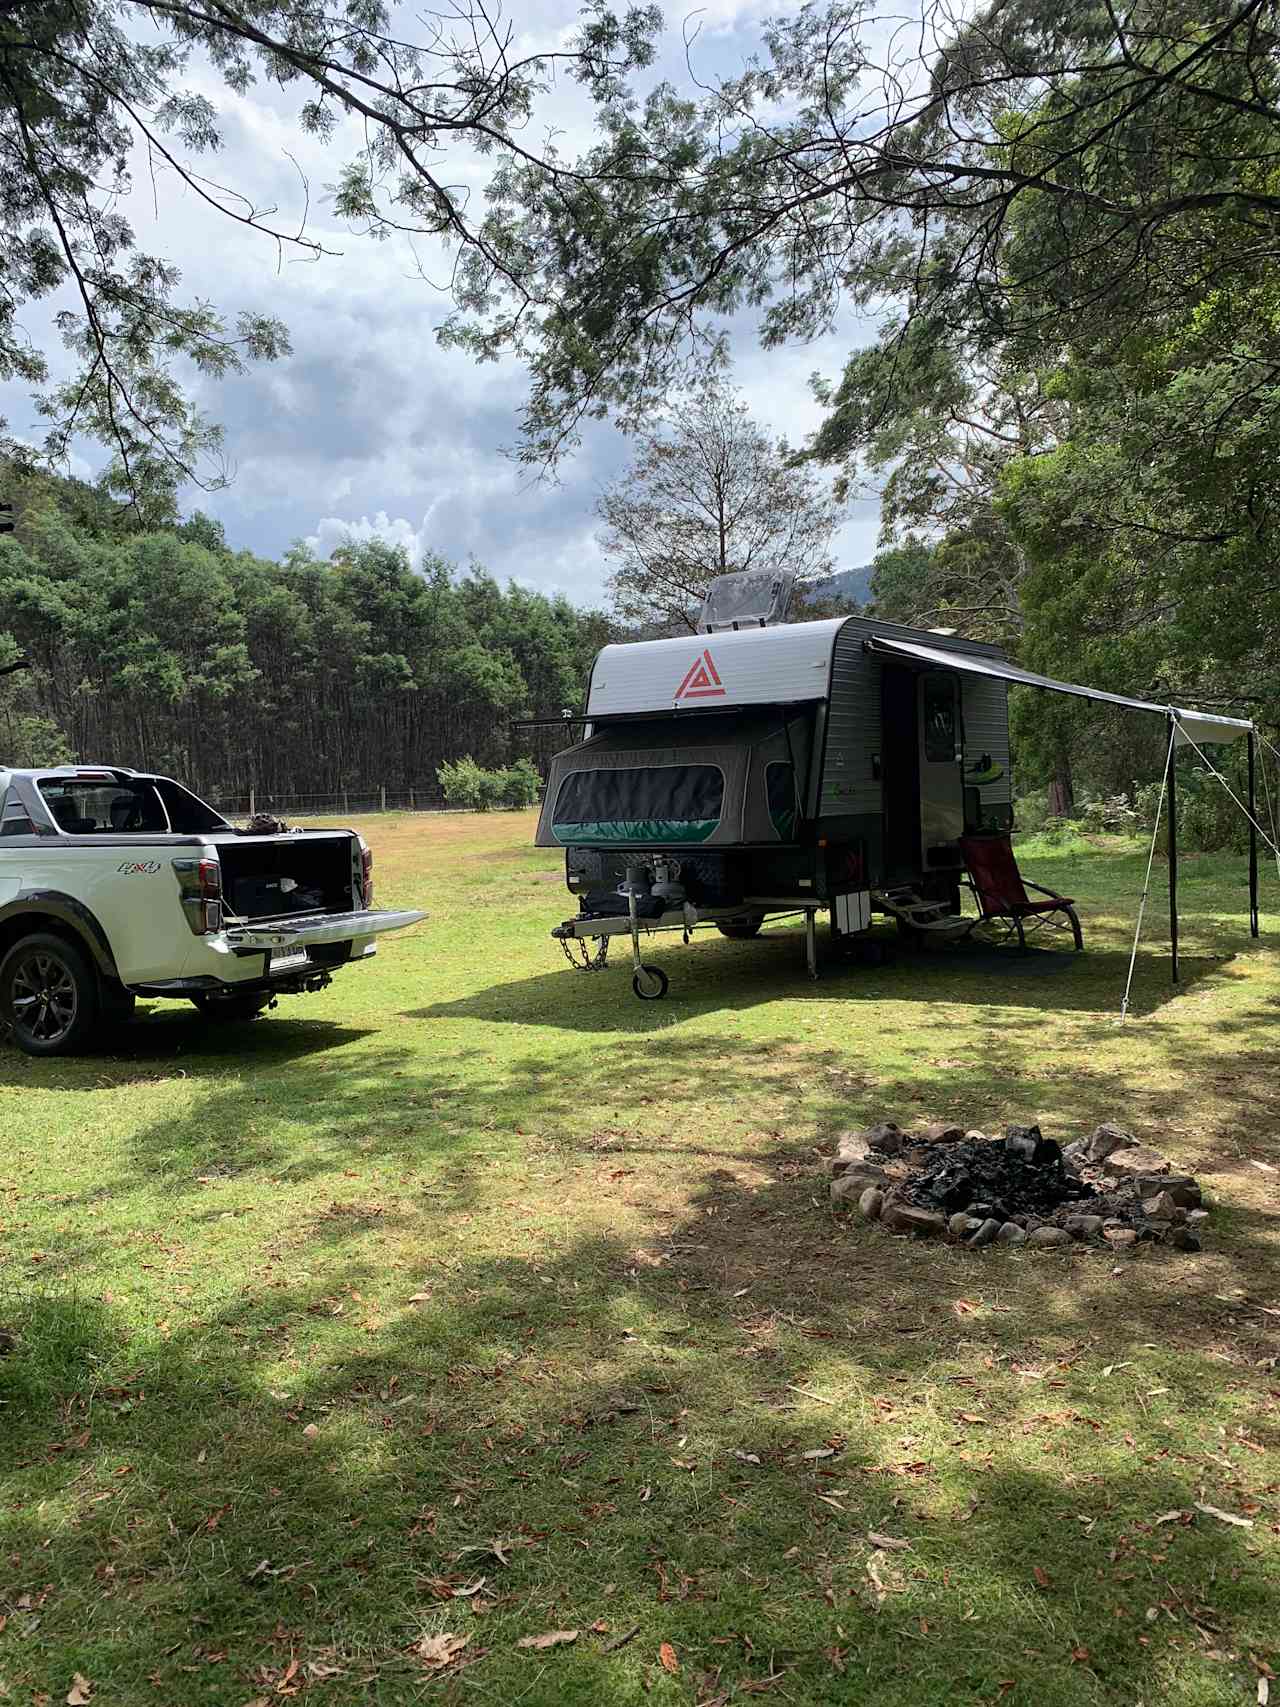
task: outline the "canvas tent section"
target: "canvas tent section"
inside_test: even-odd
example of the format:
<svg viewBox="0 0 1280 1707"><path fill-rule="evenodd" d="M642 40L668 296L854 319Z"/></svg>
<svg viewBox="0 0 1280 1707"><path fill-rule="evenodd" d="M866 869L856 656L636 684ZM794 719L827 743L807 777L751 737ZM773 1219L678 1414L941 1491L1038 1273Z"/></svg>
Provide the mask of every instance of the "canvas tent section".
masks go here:
<svg viewBox="0 0 1280 1707"><path fill-rule="evenodd" d="M557 755L549 775L535 843L547 847L587 845L617 848L714 848L776 845L795 842L801 818L800 791L812 748L810 717L794 711L700 717L672 725L671 720L640 719L605 725L584 742Z"/></svg>

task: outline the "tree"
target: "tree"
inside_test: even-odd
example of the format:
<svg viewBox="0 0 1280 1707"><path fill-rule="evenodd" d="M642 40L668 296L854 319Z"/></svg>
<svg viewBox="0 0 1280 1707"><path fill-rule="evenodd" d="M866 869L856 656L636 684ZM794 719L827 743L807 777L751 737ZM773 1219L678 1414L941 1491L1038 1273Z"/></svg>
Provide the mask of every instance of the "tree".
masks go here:
<svg viewBox="0 0 1280 1707"><path fill-rule="evenodd" d="M17 378L37 387L48 424L45 453L61 460L79 434L99 439L110 451L107 481L152 526L167 520L175 487L188 480L221 485L220 430L197 413L178 381L183 363L212 376L288 352L286 328L273 315L241 314L232 321L208 302L179 300L179 271L162 257L140 254L126 214L132 156L141 155L153 173L174 173L215 214L261 231L273 242L319 254L319 242L254 200L251 187L220 184L201 167L223 140L215 106L186 84L188 70L204 60L238 93L259 77L297 93L300 130L342 146L342 121L350 121L350 160L339 167L337 212L375 236L400 230L478 249L493 277L519 293L525 258L486 233L455 167L459 148L489 158L497 180L517 162L537 168L550 194L575 175L526 134L538 94L564 72L606 104L617 98L626 71L648 60L660 16L656 7L632 6L618 16L592 0L574 37L556 50L521 58L513 52L514 27L497 21L482 0L459 0L451 13L429 12L418 21L417 39L404 39L385 0L112 0L3 0L0 4L0 379ZM20 319L25 306L57 294L67 298L55 321L75 365L69 380L53 383L47 354L28 342Z"/></svg>
<svg viewBox="0 0 1280 1707"><path fill-rule="evenodd" d="M1274 0L1137 0L1127 9L1002 0L970 12L927 0L917 24L898 28L877 8L839 0L812 0L765 30L762 55L739 76L714 82L697 102L659 86L641 105L620 90L601 101L601 140L576 163L577 176L554 186L536 164L516 163L493 179L486 241L504 255L519 253L525 265L516 291L476 248L462 258L463 315L453 332L483 355L514 346L529 356L534 380L526 423L530 455L553 455L586 415L612 409L640 420L701 342L715 344L724 315L756 311L767 343L782 344L826 328L840 304L878 314L900 302L903 320L976 356L1024 335L1035 343L1048 317L1061 339L1097 335L1119 344L1125 320L1194 302L1213 281L1257 276L1272 264L1280 195L1273 168L1279 79ZM540 316L524 312L531 291L548 305Z"/></svg>
<svg viewBox="0 0 1280 1707"><path fill-rule="evenodd" d="M599 543L617 565L608 583L618 613L627 620L691 630L709 582L717 575L750 569L794 572L802 582L817 580L833 567L828 545L838 515L833 501L806 467L796 466L784 441L775 441L752 421L744 403L714 377L676 403L659 424L638 434L636 453L629 470L601 495L597 509L606 527Z"/></svg>

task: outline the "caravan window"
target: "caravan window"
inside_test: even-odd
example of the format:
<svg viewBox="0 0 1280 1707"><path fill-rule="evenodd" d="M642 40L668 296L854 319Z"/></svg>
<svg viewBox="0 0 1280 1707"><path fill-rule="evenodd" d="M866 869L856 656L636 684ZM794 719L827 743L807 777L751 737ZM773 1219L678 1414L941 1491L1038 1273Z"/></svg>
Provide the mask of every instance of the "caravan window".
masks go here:
<svg viewBox="0 0 1280 1707"><path fill-rule="evenodd" d="M794 766L790 762L774 761L766 766L766 787L770 820L778 836L785 841L795 840L799 818L798 799Z"/></svg>
<svg viewBox="0 0 1280 1707"><path fill-rule="evenodd" d="M955 761L958 752L955 679L952 675L930 674L923 677L924 743L926 761L931 763Z"/></svg>
<svg viewBox="0 0 1280 1707"><path fill-rule="evenodd" d="M704 842L714 833L722 815L725 777L719 766L703 764L584 770L567 775L561 785L552 817L553 835L562 843L584 840L671 844Z"/></svg>

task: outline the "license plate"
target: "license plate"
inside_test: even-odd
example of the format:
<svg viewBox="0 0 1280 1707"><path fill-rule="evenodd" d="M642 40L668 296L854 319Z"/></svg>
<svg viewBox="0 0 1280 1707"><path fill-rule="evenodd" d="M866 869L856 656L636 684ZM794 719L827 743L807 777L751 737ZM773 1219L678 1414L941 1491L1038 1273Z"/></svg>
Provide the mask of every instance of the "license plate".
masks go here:
<svg viewBox="0 0 1280 1707"><path fill-rule="evenodd" d="M270 967L272 972L280 971L308 964L308 953L305 947L273 950L270 957Z"/></svg>

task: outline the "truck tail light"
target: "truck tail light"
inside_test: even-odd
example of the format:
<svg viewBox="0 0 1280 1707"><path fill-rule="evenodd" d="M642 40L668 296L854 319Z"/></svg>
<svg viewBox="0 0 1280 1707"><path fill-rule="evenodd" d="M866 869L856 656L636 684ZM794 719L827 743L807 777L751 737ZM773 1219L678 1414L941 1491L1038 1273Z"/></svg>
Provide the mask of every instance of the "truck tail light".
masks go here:
<svg viewBox="0 0 1280 1707"><path fill-rule="evenodd" d="M373 871L374 859L372 849L360 838L362 885L362 903L365 908L372 908L374 900Z"/></svg>
<svg viewBox="0 0 1280 1707"><path fill-rule="evenodd" d="M217 858L205 857L198 859L177 859L173 862L179 885L182 904L190 930L197 935L217 934L223 927L223 906L221 868Z"/></svg>

